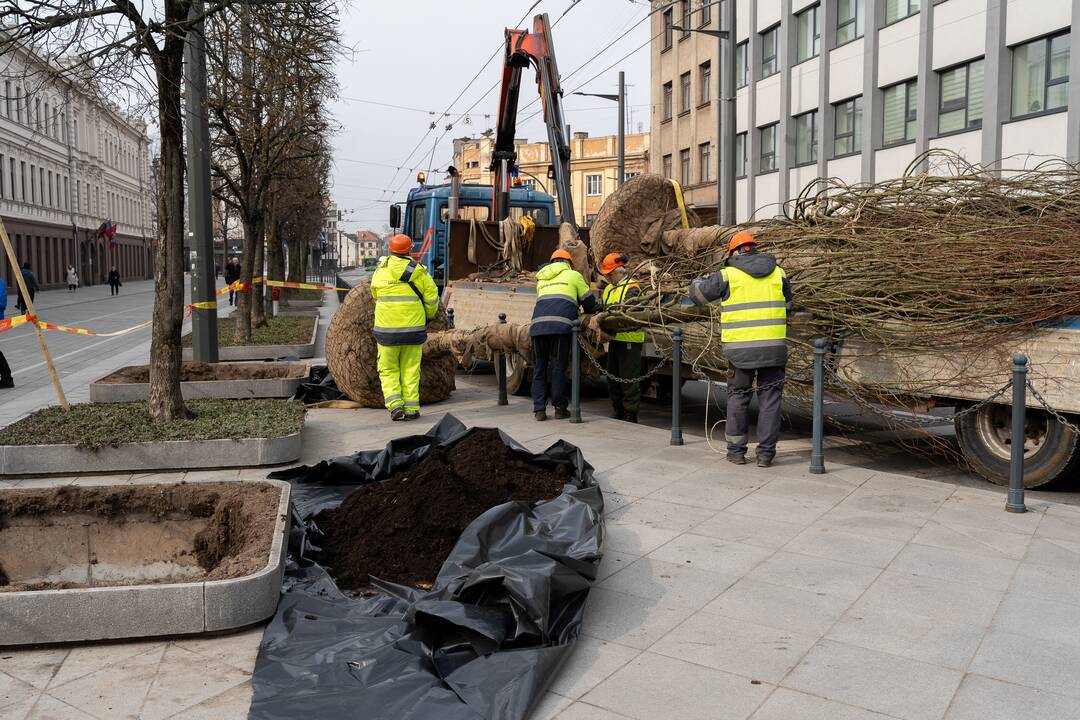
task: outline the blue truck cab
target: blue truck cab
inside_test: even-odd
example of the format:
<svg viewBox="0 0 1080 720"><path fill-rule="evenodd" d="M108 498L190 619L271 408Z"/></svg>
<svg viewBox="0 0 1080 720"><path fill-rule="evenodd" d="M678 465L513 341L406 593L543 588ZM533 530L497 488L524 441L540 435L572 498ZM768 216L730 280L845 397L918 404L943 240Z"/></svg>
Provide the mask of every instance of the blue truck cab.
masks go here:
<svg viewBox="0 0 1080 720"><path fill-rule="evenodd" d="M391 208L391 224L396 225L394 219L401 217L402 232L413 240L413 256L425 265L440 288L445 287L449 233L449 204L451 184L423 186L411 189L402 213L400 204ZM554 198L550 194L521 187L510 189L510 214L513 219L529 214L538 225L552 224L556 220ZM491 220L492 186L462 184L459 191L458 214L461 219Z"/></svg>

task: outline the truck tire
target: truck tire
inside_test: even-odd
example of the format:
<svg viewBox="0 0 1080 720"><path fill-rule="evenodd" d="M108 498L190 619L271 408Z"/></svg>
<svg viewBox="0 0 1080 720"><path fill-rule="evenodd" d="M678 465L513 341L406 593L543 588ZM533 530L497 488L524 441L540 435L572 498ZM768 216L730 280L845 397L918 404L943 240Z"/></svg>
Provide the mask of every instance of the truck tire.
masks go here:
<svg viewBox="0 0 1080 720"><path fill-rule="evenodd" d="M1024 479L1026 489L1047 488L1057 483L1069 481L1080 471L1080 437L1042 410L1028 409L1026 417ZM966 460L979 475L999 485L1008 485L1011 447L1011 406L991 404L954 421L958 441Z"/></svg>

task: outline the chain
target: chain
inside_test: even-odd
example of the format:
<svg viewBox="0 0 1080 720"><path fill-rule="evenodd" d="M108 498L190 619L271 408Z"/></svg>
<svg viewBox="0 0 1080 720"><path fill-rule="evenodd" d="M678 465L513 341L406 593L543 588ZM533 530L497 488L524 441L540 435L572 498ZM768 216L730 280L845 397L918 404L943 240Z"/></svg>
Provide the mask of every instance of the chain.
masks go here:
<svg viewBox="0 0 1080 720"><path fill-rule="evenodd" d="M843 389L854 402L866 411L884 418L897 425L914 429L950 424L963 417L977 412L986 406L995 402L1012 388L1012 380L1009 381L996 391L986 398L946 418L932 418L928 419L914 418L904 418L891 411L883 410L863 398L857 389L850 386L843 378L830 368L826 367L826 372L831 380L838 386Z"/></svg>
<svg viewBox="0 0 1080 720"><path fill-rule="evenodd" d="M1062 425L1078 435L1080 435L1080 427L1069 421L1058 411L1052 407L1047 402L1035 387L1031 380L1027 380L1026 384L1033 397L1040 403L1047 413L1054 417Z"/></svg>
<svg viewBox="0 0 1080 720"><path fill-rule="evenodd" d="M623 378L615 376L602 367L593 355L583 341L579 339L579 343L583 355L588 358L590 362L593 366L602 376L611 381L627 385L641 382L650 378L658 372L663 366L669 362L669 358L661 358L654 367L645 374L639 377L633 378Z"/></svg>
<svg viewBox="0 0 1080 720"><path fill-rule="evenodd" d="M751 394L755 392L779 386L783 386L787 381L796 381L792 378L785 377L775 381L761 385L756 385L745 388L732 388L730 382L726 382L726 391L728 395ZM715 380L696 367L691 367L691 371L701 382L710 383L716 382Z"/></svg>

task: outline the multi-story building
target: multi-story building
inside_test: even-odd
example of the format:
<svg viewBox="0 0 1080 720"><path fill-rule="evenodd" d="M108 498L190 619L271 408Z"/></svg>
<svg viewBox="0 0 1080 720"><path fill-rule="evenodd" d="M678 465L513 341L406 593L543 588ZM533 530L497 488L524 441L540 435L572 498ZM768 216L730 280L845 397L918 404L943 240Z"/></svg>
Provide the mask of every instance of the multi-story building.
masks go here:
<svg viewBox="0 0 1080 720"><path fill-rule="evenodd" d="M324 204L324 212L323 227L321 233L321 241L318 249L320 258L337 263L340 257L339 236L338 224L340 216L336 203L327 199Z"/></svg>
<svg viewBox="0 0 1080 720"><path fill-rule="evenodd" d="M64 285L67 265L74 265L83 284L103 283L111 266L116 266L124 279L151 277L153 245L150 228L151 194L148 138L144 122L124 115L101 95L94 80L76 70L53 65L25 49L8 51L0 61L0 213L20 264L29 261L43 287ZM10 289L14 277L5 255L0 252L0 269ZM111 240L98 229L110 219L116 231Z"/></svg>
<svg viewBox="0 0 1080 720"><path fill-rule="evenodd" d="M617 139L615 135L589 137L587 132L575 132L571 141L571 182L574 207L578 226L590 226L604 201L617 189ZM455 139L453 164L461 171L463 183L492 185L493 175L490 166L494 140L489 137ZM551 193L556 196L557 209L560 213L556 189L547 175L551 160L549 143L530 143L520 139L516 144L521 181L523 186ZM646 172L649 166L649 133L638 133L625 135L625 175L631 177Z"/></svg>
<svg viewBox="0 0 1080 720"><path fill-rule="evenodd" d="M368 258L378 258L380 255L380 238L376 233L366 230L362 230L355 233L358 255L358 265L363 264L363 261Z"/></svg>
<svg viewBox="0 0 1080 720"><path fill-rule="evenodd" d="M1071 73L1080 77L1080 35L1069 32L1080 3L1065 0L736 0L736 220L771 216L817 177L837 177L848 183L874 182L899 176L928 149L942 148L957 152L968 161L992 167L1031 167L1050 157L1080 161L1080 83L1069 83ZM716 38L672 27L720 29L720 3L710 0L677 0L652 16L652 170L682 182L689 203L708 206L716 204L716 121L719 68ZM935 171L923 162L913 169Z"/></svg>

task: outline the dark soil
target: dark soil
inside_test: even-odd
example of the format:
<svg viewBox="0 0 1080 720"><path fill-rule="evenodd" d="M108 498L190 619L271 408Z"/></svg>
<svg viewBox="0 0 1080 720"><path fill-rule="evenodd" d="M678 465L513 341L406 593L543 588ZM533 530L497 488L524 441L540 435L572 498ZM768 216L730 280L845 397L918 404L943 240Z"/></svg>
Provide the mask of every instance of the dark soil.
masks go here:
<svg viewBox="0 0 1080 720"><path fill-rule="evenodd" d="M199 440L283 437L300 431L303 425L304 406L297 402L273 399L237 400L203 399L187 401L186 405L197 416L193 419L168 422L154 422L149 415L147 402L95 404L74 404L68 412L57 406L42 409L0 430L0 445L27 445L74 444L79 448L93 450L125 443L176 440Z"/></svg>
<svg viewBox="0 0 1080 720"><path fill-rule="evenodd" d="M306 377L307 371L306 366L297 363L287 364L263 363L218 363L184 362L181 368L181 382L297 378ZM126 366L96 382L103 384L149 383L149 365Z"/></svg>
<svg viewBox="0 0 1080 720"><path fill-rule="evenodd" d="M40 524L39 517L54 519L68 515L87 516L111 523L122 524L129 520L186 520L194 518L208 518L208 525L195 536L194 551L199 564L206 572L200 580L218 580L244 576L258 571L266 565L273 540L273 528L277 520L280 488L268 483L221 482L101 487L64 486L26 490L11 490L0 493L0 528L10 525ZM0 591L57 589L60 585L40 585L32 587L10 586L7 575L0 568ZM83 587L79 584L64 583L64 587Z"/></svg>
<svg viewBox="0 0 1080 720"><path fill-rule="evenodd" d="M462 531L477 517L494 506L514 500L532 503L557 497L573 474L569 465L540 466L528 462L505 445L495 430L479 430L449 449L435 448L423 461L381 483L362 487L345 498L340 507L323 511L314 520L325 535L322 561L343 590L360 590L369 585L369 575L395 583L429 588Z"/></svg>

